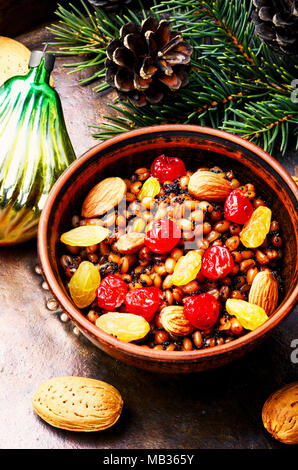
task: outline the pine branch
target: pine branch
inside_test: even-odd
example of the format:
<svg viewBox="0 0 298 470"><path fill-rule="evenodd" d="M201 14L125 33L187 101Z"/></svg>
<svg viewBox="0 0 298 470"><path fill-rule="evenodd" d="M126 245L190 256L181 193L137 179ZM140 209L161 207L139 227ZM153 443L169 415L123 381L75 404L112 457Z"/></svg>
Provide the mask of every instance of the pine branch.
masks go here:
<svg viewBox="0 0 298 470"><path fill-rule="evenodd" d="M280 139L280 151L284 154L287 148L288 143L289 127L291 126L293 134L296 136L296 149L298 146L298 105L292 102L290 97L282 97L279 95L273 95L270 100L262 101L255 103L250 103L245 106L243 110L233 109L234 116L239 119L235 119L228 120L222 128L227 131L240 134L244 138L254 142L261 146L269 153L273 151L275 140Z"/></svg>
<svg viewBox="0 0 298 470"><path fill-rule="evenodd" d="M250 21L251 2L240 0L199 0L195 2L191 0L155 0L155 4L150 11L150 15L160 19L165 17L169 19L173 29L181 32L186 40L193 45L192 67L188 85L170 98L163 100L161 104L139 108L128 102L124 102L118 99L109 105L115 116L106 115L101 127L95 126L94 138L105 139L133 128L169 122L184 123L192 123L217 127L242 135L246 139L256 142L268 151L272 151L274 144L278 142L282 153L286 150L289 134L298 136L297 107L290 99L292 88L291 84L298 72L298 60L294 58L291 64L286 63L285 58L274 55L267 46L259 41L254 32L254 26ZM71 73L96 66L96 70L80 83L87 83L96 79L100 81L94 89L99 93L109 87L104 81L105 69L106 47L110 40L119 36L119 31L122 25L130 21L140 24L147 15L142 5L140 15L126 8L121 15L112 15L96 8L91 12L82 0L82 12L70 4L71 12L59 6L57 13L59 23L49 28L55 37L55 42L51 43L58 46L58 53L82 57L81 61L71 65Z"/></svg>
<svg viewBox="0 0 298 470"><path fill-rule="evenodd" d="M98 79L104 79L105 75L104 63L106 58L106 46L114 38L119 36L119 31L122 25L130 21L136 21L140 23L140 19L129 9L125 9L125 15L121 16L106 12L98 8L90 9L83 0L81 0L82 7L82 11L70 3L70 10L65 9L63 6L59 5L55 15L60 19L59 23L47 28L53 35L55 40L49 43L49 45L58 46L57 50L52 52L58 55L67 55L81 57L85 59L80 62L65 65L73 69L70 73L74 73L97 66L98 70L94 73L92 73L86 78L80 81L81 84L86 84ZM95 91L102 91L101 87ZM108 88L105 85L103 89Z"/></svg>
<svg viewBox="0 0 298 470"><path fill-rule="evenodd" d="M244 93L241 92L239 86L235 87L228 83L228 77L226 76L224 81L222 80L223 76L216 67L209 66L207 75L206 70L199 73L196 69L190 79L190 82L187 88L183 89L177 94L176 99L170 98L163 100L162 107L155 105L148 105L141 109L127 102L118 101L119 105L110 105L116 111L119 117L104 116L104 121L101 127L104 132L98 132L93 135L96 137L102 139L109 137L115 133L115 124L117 124L117 134L122 128L124 132L129 128L133 128L170 122L179 122L185 124L196 121L200 125L212 125L217 127L227 118L229 107L231 103L245 99ZM210 70L213 76L210 79ZM108 126L111 121L113 126ZM108 134L110 129L111 135Z"/></svg>

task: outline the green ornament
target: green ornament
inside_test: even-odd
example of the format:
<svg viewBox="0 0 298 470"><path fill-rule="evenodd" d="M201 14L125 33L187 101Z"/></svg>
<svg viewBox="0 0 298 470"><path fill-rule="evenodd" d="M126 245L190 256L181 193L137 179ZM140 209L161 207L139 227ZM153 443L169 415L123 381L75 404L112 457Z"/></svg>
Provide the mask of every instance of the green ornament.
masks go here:
<svg viewBox="0 0 298 470"><path fill-rule="evenodd" d="M39 51L33 51L29 63L29 73L25 76L15 76L6 81L0 88L0 245L12 245L26 241L36 236L39 217L50 190L57 179L76 157L66 129L61 102L58 94L49 84L50 74L54 65L54 55Z"/></svg>

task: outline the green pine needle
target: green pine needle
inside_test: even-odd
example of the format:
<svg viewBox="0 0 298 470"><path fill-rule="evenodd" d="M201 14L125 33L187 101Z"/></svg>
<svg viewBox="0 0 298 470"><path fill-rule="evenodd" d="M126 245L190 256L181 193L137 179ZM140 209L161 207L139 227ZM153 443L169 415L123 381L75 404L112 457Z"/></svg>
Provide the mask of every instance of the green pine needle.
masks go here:
<svg viewBox="0 0 298 470"><path fill-rule="evenodd" d="M156 105L149 105L139 108L128 101L124 102L118 99L108 106L116 113L116 117L107 115L100 127L94 126L94 137L102 140L134 128L164 123L189 123L215 127L240 135L244 138L257 143L270 153L277 147L282 153L286 152L290 135L296 136L298 146L298 105L291 97L293 90L293 81L298 75L298 57L291 57L291 61L284 57L275 55L255 35L253 23L249 20L253 2L246 0L168 0L154 1L154 6L147 13L140 0L140 12L136 13L126 8L117 15L108 13L98 8L90 8L81 0L81 9L71 5L66 9L59 5L56 12L59 22L49 28L55 38L51 44L57 47L57 54L77 56L78 61L68 65L72 73L83 70L90 70L89 76L79 82L83 84L98 80L94 90L100 93L109 87L104 81L105 73L106 45L113 39L119 36L119 31L123 24L132 21L140 24L149 14L159 19L166 17L171 21L172 29L181 32L186 40L191 43L194 49L188 85L175 94Z"/></svg>

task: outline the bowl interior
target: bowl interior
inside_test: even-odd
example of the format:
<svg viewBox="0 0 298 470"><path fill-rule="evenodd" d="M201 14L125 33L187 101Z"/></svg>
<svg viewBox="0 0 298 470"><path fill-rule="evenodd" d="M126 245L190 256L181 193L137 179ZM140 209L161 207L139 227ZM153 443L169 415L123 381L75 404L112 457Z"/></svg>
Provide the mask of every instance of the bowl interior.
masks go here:
<svg viewBox="0 0 298 470"><path fill-rule="evenodd" d="M49 261L54 275L63 293L68 296L62 280L59 263L62 248L59 239L60 234L70 229L72 216L80 213L83 201L89 190L102 179L109 176L119 176L123 178L130 176L133 171L140 167L150 167L154 158L163 153L169 156L176 156L183 159L188 169L195 170L200 166L218 166L225 170L233 170L236 178L240 180L242 184L251 183L255 185L257 192L266 202L273 212L273 217L279 221L283 240L283 260L282 271L284 295L283 304L295 287L297 280L297 200L280 173L281 167L264 152L253 145L229 134L209 129L190 126L182 126L178 129L174 125L162 128L158 127L124 135L95 147L89 151L77 161L63 174L54 187L49 198L47 228L47 242Z"/></svg>

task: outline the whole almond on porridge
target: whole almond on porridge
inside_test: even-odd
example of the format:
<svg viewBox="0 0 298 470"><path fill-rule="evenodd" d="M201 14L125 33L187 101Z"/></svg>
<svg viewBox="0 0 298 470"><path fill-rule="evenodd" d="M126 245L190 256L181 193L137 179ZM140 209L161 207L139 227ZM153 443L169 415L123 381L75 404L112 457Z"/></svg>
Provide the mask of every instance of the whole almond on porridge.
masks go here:
<svg viewBox="0 0 298 470"><path fill-rule="evenodd" d="M179 336L184 336L193 332L194 328L190 323L183 313L185 307L179 306L167 306L162 309L160 315L160 321L163 327L168 333Z"/></svg>
<svg viewBox="0 0 298 470"><path fill-rule="evenodd" d="M268 316L272 314L276 308L278 301L278 283L270 271L264 270L266 271L260 271L255 277L252 283L248 299L249 303L255 304L263 308Z"/></svg>
<svg viewBox="0 0 298 470"><path fill-rule="evenodd" d="M125 234L120 237L115 244L115 246L116 250L123 254L133 254L135 253L144 246L145 233L134 232L130 232L130 233Z"/></svg>
<svg viewBox="0 0 298 470"><path fill-rule="evenodd" d="M49 424L55 427L72 431L87 432L97 431L106 429L115 424L121 413L123 405L122 397L116 388L105 382L93 379L81 377L69 376L67 377L59 377L48 380L41 384L35 393L32 399L32 404L35 411L41 418Z"/></svg>
<svg viewBox="0 0 298 470"><path fill-rule="evenodd" d="M211 171L202 170L196 172L191 176L189 181L188 188L189 193L198 199L214 201L224 201L230 193L232 189L230 182L222 176L218 174Z"/></svg>
<svg viewBox="0 0 298 470"><path fill-rule="evenodd" d="M127 188L125 181L118 177L111 177L103 180L93 187L84 200L81 213L83 217L87 218L91 218L100 216L104 214L118 205L123 198L126 193Z"/></svg>

